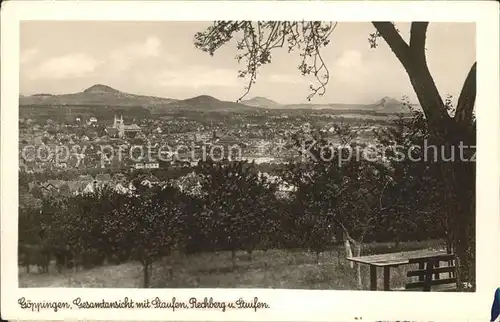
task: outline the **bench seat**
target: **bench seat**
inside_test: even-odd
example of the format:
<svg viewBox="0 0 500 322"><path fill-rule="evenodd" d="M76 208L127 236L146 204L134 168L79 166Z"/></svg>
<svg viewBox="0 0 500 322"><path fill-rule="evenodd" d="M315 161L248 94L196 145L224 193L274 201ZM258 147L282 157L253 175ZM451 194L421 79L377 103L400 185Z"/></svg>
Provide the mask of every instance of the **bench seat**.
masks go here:
<svg viewBox="0 0 500 322"><path fill-rule="evenodd" d="M456 281L456 268L454 264L454 255L448 254L424 259L413 259L408 262L411 264L418 264L419 266L418 270L407 271L407 277L419 277L418 282L413 282L407 283L403 289L397 289L404 291L431 291L442 292L457 291ZM441 273L449 273L446 278L440 277ZM448 266L441 266L439 262L447 262Z"/></svg>

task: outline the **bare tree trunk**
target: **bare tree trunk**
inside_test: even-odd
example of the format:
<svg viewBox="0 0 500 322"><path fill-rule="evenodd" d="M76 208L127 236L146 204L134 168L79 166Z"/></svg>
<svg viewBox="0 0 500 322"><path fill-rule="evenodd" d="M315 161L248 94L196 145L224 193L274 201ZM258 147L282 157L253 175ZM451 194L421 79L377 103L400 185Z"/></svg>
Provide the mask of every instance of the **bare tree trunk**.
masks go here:
<svg viewBox="0 0 500 322"><path fill-rule="evenodd" d="M148 288L149 286L149 280L150 278L149 274L149 270L150 264L148 259L147 259L143 261L143 286L144 288Z"/></svg>
<svg viewBox="0 0 500 322"><path fill-rule="evenodd" d="M77 253L73 253L73 273L76 273L77 271L78 262L80 261L79 255Z"/></svg>
<svg viewBox="0 0 500 322"><path fill-rule="evenodd" d="M235 270L236 270L237 266L236 261L236 250L233 249L231 252L232 262L232 269Z"/></svg>
<svg viewBox="0 0 500 322"><path fill-rule="evenodd" d="M346 258L351 257L353 257L353 254L351 246L349 240L346 238L345 237L344 244L344 245L346 253ZM351 261L349 261L349 265L352 270L354 267L354 263Z"/></svg>
<svg viewBox="0 0 500 322"><path fill-rule="evenodd" d="M395 250L399 250L400 248L400 241L398 237L396 237L396 239L394 243L394 246Z"/></svg>
<svg viewBox="0 0 500 322"><path fill-rule="evenodd" d="M358 289L361 290L363 289L363 285L361 275L361 265L360 263L356 263L356 275L357 279ZM355 245L356 253L356 257L362 256L361 255L361 253L362 243L360 242Z"/></svg>
<svg viewBox="0 0 500 322"><path fill-rule="evenodd" d="M475 287L475 200L474 196L465 197L463 191L466 187L461 187L457 176L468 176L456 168L462 165L450 164L444 164L443 169L446 185L446 196L447 200L446 204L449 205L446 209L447 214L451 219L451 228L453 232L451 237L452 245L451 250L455 253L457 260L456 266L457 286L461 291L464 283L470 284L473 290ZM470 169L469 172L476 172Z"/></svg>
<svg viewBox="0 0 500 322"><path fill-rule="evenodd" d="M169 278L170 281L173 280L173 266L171 266L168 268Z"/></svg>
<svg viewBox="0 0 500 322"><path fill-rule="evenodd" d="M252 261L252 252L254 251L250 250L247 250L248 258L249 261Z"/></svg>
<svg viewBox="0 0 500 322"><path fill-rule="evenodd" d="M320 252L316 252L316 264L319 265L320 256Z"/></svg>
<svg viewBox="0 0 500 322"><path fill-rule="evenodd" d="M411 26L410 44L408 45L403 39L392 23L388 22L373 22L374 26L387 43L396 56L400 61L408 74L410 81L430 125L435 124L448 117L443 101L440 95L426 63L425 50L426 33L429 22L413 22Z"/></svg>
<svg viewBox="0 0 500 322"><path fill-rule="evenodd" d="M404 41L391 22L373 22L374 26L390 47L402 64L406 71L427 119L429 130L434 140L434 144L456 149L458 144L466 145L475 147L475 128L472 121L473 111L476 95L476 62L471 68L465 80L459 97L455 116L451 117L448 113L428 68L425 55L426 34L428 22L412 22L409 45ZM446 213L451 223L450 229L452 236L453 246L457 259L457 286L461 290L463 281L472 284L472 289L475 289L475 164L455 160L442 165L441 172L445 185L445 195ZM465 168L468 172L462 172Z"/></svg>

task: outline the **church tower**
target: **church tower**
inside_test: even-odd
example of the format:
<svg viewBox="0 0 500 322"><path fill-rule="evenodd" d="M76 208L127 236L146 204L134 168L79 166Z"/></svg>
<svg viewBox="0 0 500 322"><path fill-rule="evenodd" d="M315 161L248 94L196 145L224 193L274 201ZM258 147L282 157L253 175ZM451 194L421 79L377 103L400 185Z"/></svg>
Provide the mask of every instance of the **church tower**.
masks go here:
<svg viewBox="0 0 500 322"><path fill-rule="evenodd" d="M125 136L125 132L123 119L123 115L121 115L118 123L118 136L121 138Z"/></svg>

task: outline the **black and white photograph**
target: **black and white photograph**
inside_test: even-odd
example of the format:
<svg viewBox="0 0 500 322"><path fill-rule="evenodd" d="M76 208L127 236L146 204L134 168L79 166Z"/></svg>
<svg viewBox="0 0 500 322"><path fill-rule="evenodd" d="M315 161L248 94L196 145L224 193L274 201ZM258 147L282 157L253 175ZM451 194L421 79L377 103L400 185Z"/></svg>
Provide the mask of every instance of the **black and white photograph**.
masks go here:
<svg viewBox="0 0 500 322"><path fill-rule="evenodd" d="M476 88L475 23L427 23L284 21L218 21L208 22L22 22L21 43L19 130L19 284L26 287L220 287L372 290L409 290L432 291L474 288L475 195L475 128L474 111Z"/></svg>
<svg viewBox="0 0 500 322"><path fill-rule="evenodd" d="M476 293L477 287L476 237L477 233L476 126L478 86L477 23L473 21L377 20L372 21L213 19L163 21L91 20L20 20L19 25L19 62L17 188L17 288L23 289L100 289L255 289L281 290L364 291L408 294L442 292ZM235 301L236 308L263 309L272 307L264 298L251 297ZM192 298L178 308L206 308L208 298ZM79 308L90 304L71 302Z"/></svg>

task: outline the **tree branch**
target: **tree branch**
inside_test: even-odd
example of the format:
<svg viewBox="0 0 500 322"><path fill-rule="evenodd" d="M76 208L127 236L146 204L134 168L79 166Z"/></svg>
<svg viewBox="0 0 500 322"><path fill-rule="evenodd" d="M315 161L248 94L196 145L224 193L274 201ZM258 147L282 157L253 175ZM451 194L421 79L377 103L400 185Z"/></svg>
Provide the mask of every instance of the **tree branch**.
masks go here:
<svg viewBox="0 0 500 322"><path fill-rule="evenodd" d="M409 45L411 50L415 55L419 61L425 61L425 50L426 34L429 22L412 22L411 27L410 36L410 40Z"/></svg>
<svg viewBox="0 0 500 322"><path fill-rule="evenodd" d="M372 22L373 25L384 39L400 61L405 65L409 59L410 53L410 49L407 43L403 40L401 36L396 29L393 23L389 22Z"/></svg>
<svg viewBox="0 0 500 322"><path fill-rule="evenodd" d="M390 22L371 22L390 47L400 61L407 72L418 99L428 121L430 128L435 132L440 132L444 127L441 121L447 121L451 119L446 110L444 104L427 65L424 58L420 59L417 51L425 51L425 47L413 50L402 38L397 31L394 25ZM420 23L416 25L412 25L412 31L416 33L413 37L413 42L415 49L418 44L422 45L425 41L425 33L426 27L425 23Z"/></svg>
<svg viewBox="0 0 500 322"><path fill-rule="evenodd" d="M356 245L358 244L358 241L354 240L350 235L347 229L337 218L333 217L333 221L337 224L337 226L341 228L344 234L344 238L346 239L353 244Z"/></svg>
<svg viewBox="0 0 500 322"><path fill-rule="evenodd" d="M458 101L456 111L454 118L457 123L464 124L470 124L472 120L473 110L476 98L477 91L476 82L476 68L477 62L474 62L467 76L462 88Z"/></svg>

